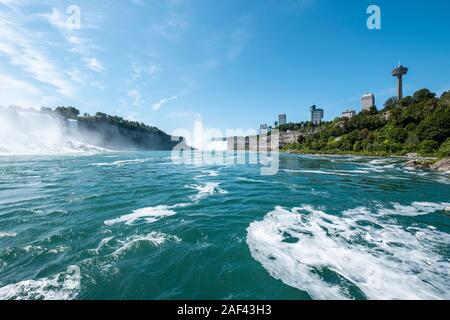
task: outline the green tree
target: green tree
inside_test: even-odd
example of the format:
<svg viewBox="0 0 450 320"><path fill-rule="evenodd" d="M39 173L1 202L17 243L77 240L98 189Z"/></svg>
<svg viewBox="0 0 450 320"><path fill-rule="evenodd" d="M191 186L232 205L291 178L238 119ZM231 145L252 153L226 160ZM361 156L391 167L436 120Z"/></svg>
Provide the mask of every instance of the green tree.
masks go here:
<svg viewBox="0 0 450 320"><path fill-rule="evenodd" d="M67 119L77 119L80 114L80 111L77 109L73 107L57 107L55 110L56 113L63 117Z"/></svg>
<svg viewBox="0 0 450 320"><path fill-rule="evenodd" d="M425 156L428 155L433 155L438 151L439 147L438 143L436 141L430 140L424 140L426 141L422 141L419 146L419 150L420 154Z"/></svg>
<svg viewBox="0 0 450 320"><path fill-rule="evenodd" d="M422 89L417 91L416 91L413 96L413 100L414 102L418 102L430 99L432 99L436 97L436 94L427 89Z"/></svg>
<svg viewBox="0 0 450 320"><path fill-rule="evenodd" d="M448 138L441 146L438 152L438 155L441 157L450 157L450 138Z"/></svg>
<svg viewBox="0 0 450 320"><path fill-rule="evenodd" d="M384 104L384 107L386 110L394 108L397 104L398 100L397 97L391 97L389 98L388 98Z"/></svg>

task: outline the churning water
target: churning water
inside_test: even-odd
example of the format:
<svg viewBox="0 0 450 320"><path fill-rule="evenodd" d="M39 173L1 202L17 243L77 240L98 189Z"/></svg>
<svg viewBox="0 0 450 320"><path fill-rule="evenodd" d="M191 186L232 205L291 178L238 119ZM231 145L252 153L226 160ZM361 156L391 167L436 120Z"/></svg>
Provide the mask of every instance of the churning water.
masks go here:
<svg viewBox="0 0 450 320"><path fill-rule="evenodd" d="M168 152L136 152L80 156L0 156L0 299L410 299L450 299L450 216L446 210L450 205L450 183L448 175L425 171L404 170L402 160L347 157L318 157L281 155L279 173L275 176L261 176L258 165L185 165L172 163ZM70 274L70 268L78 268L80 277L78 285Z"/></svg>

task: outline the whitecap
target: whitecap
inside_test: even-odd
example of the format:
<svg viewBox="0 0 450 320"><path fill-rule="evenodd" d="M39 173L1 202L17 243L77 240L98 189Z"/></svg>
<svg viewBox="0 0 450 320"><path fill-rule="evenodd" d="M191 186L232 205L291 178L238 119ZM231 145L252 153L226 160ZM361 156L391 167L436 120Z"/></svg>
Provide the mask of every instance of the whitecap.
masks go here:
<svg viewBox="0 0 450 320"><path fill-rule="evenodd" d="M132 164L138 164L147 162L149 159L147 158L145 159L138 159L124 160L120 160L112 162L102 163L94 163L90 165L94 166L122 166Z"/></svg>
<svg viewBox="0 0 450 320"><path fill-rule="evenodd" d="M282 169L281 171L287 172L290 173L302 173L317 174L328 175L347 176L352 176L351 174L343 172L333 171L314 170L298 170Z"/></svg>
<svg viewBox="0 0 450 320"><path fill-rule="evenodd" d="M211 177L215 177L219 176L219 172L215 170L206 170L203 172L204 173L195 177L198 178Z"/></svg>
<svg viewBox="0 0 450 320"><path fill-rule="evenodd" d="M138 220L143 219L148 223L153 223L165 217L172 216L176 214L172 207L164 205L160 205L155 207L149 207L135 210L130 214L122 216L116 219L108 220L103 223L108 226L120 223L125 223L129 226Z"/></svg>
<svg viewBox="0 0 450 320"><path fill-rule="evenodd" d="M421 202L413 202L410 206L402 205L398 203L392 203L393 207L392 209L383 207L378 210L379 215L391 215L414 216L425 215L439 211L444 211L446 207L450 205L449 203L443 203Z"/></svg>
<svg viewBox="0 0 450 320"><path fill-rule="evenodd" d="M0 238L15 237L16 237L17 234L14 232L0 232Z"/></svg>
<svg viewBox="0 0 450 320"><path fill-rule="evenodd" d="M304 206L290 211L279 207L265 216L263 220L251 223L248 229L247 242L253 258L261 263L271 276L282 281L288 285L306 292L314 299L351 299L365 297L369 299L450 299L450 262L439 254L441 248L450 244L450 235L430 228L405 229L400 226L381 221L366 208L358 208L346 211L342 216L334 216L308 206Z"/></svg>
<svg viewBox="0 0 450 320"><path fill-rule="evenodd" d="M112 254L113 256L118 257L131 249L138 247L141 243L148 243L156 247L162 245L168 241L181 242L181 239L176 236L169 235L159 232L152 232L146 235L136 235L129 237L124 240L118 240L118 242L121 246L116 250Z"/></svg>
<svg viewBox="0 0 450 320"><path fill-rule="evenodd" d="M238 181L242 181L256 183L267 183L266 181L262 180L252 179L244 177L237 177L237 178Z"/></svg>
<svg viewBox="0 0 450 320"><path fill-rule="evenodd" d="M75 299L79 292L80 280L65 273L60 273L51 277L34 280L26 280L16 283L0 287L0 300L66 300Z"/></svg>
<svg viewBox="0 0 450 320"><path fill-rule="evenodd" d="M190 197L193 202L187 203L179 203L171 206L165 205L161 205L154 207L143 208L135 210L130 214L124 215L118 218L104 221L104 224L108 226L114 225L120 223L126 223L128 226L139 220L144 219L148 223L153 223L170 216L176 215L176 211L173 209L181 208L193 205L210 196L217 194L224 194L228 192L219 187L220 183L216 182L209 182L205 184L195 185L187 185L186 187L197 190L197 194Z"/></svg>
<svg viewBox="0 0 450 320"><path fill-rule="evenodd" d="M187 186L188 187L196 190L199 192L195 195L190 197L191 201L197 202L203 199L216 194L222 194L226 193L226 191L220 188L220 183L216 182L207 182L209 183L199 185Z"/></svg>

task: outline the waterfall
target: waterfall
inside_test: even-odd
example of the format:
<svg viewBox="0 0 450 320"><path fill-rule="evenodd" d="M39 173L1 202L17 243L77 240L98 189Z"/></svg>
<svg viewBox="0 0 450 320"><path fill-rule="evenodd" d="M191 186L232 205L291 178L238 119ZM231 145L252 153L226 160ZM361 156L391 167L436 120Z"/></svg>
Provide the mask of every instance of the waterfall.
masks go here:
<svg viewBox="0 0 450 320"><path fill-rule="evenodd" d="M94 151L99 149L86 144L85 141L89 141L88 137L83 137L78 130L78 122L75 120L65 120L56 115L37 111L33 109L25 109L18 107L0 107L0 154L60 154L78 152Z"/></svg>

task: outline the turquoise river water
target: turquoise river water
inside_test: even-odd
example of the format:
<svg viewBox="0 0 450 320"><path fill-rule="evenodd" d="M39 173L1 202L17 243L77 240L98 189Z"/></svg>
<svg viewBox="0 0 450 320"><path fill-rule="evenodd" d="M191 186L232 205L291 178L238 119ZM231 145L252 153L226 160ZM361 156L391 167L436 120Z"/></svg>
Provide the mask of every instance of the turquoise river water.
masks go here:
<svg viewBox="0 0 450 320"><path fill-rule="evenodd" d="M406 170L399 158L325 157L281 155L279 173L274 176L261 176L259 165L196 165L172 163L169 152L135 152L76 156L0 156L0 299L450 299L450 212L450 175L428 171Z"/></svg>

